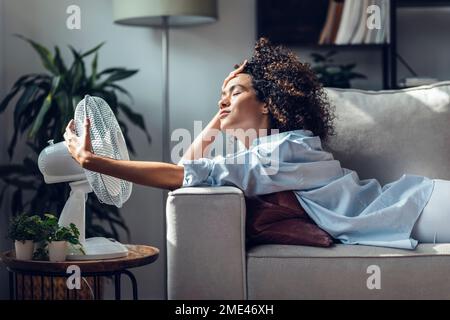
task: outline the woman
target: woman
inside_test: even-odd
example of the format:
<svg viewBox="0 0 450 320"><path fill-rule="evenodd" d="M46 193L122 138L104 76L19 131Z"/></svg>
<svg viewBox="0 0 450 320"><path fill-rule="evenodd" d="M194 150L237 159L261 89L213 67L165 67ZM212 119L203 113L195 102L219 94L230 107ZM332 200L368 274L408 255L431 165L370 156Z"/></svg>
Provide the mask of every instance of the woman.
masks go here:
<svg viewBox="0 0 450 320"><path fill-rule="evenodd" d="M187 151L178 165L168 163L152 162L122 161L102 157L92 154L89 135L78 139L73 132L73 120L69 123L65 136L66 144L73 157L84 168L141 184L171 190L187 186L207 185L212 186L233 185L243 190L247 196L267 194L292 189L303 208L317 225L342 242L348 244L361 244L413 249L418 242L434 242L437 234L439 242L450 242L450 228L442 229L446 219L439 205L445 198L444 188L449 189L450 182L406 174L398 180L382 187L375 179L359 180L357 173L341 167L331 154L322 149L321 141L333 133L333 113L320 84L308 65L301 63L295 55L281 47L271 45L267 39L262 38L257 43L251 61L246 61L225 79L219 104L219 111ZM210 159L205 157L213 139L204 139L216 130L231 132L245 147L243 151ZM268 134L268 129L277 129L280 133ZM256 132L253 136L245 135L245 131ZM85 132L89 132L89 124L87 120Z"/></svg>

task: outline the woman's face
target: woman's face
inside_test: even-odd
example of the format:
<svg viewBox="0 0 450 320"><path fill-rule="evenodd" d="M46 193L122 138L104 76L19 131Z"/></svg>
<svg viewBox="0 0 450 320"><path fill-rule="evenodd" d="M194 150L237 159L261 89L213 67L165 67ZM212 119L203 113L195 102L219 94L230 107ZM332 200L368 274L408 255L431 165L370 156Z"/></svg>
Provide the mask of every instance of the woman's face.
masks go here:
<svg viewBox="0 0 450 320"><path fill-rule="evenodd" d="M229 81L223 91L219 103L220 113L220 130L233 129L241 129L245 130L252 129L269 129L269 123L268 110L266 104L258 100L255 92L252 86L252 77L248 74L241 73Z"/></svg>

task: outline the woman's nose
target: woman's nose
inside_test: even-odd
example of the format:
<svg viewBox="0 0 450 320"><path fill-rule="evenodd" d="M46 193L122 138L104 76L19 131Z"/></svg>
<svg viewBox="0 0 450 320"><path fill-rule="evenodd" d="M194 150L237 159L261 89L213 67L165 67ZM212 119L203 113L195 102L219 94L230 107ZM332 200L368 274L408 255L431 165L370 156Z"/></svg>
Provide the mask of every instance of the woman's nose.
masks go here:
<svg viewBox="0 0 450 320"><path fill-rule="evenodd" d="M220 109L225 108L229 105L229 102L227 98L225 97L221 99L220 99L218 103L218 105Z"/></svg>

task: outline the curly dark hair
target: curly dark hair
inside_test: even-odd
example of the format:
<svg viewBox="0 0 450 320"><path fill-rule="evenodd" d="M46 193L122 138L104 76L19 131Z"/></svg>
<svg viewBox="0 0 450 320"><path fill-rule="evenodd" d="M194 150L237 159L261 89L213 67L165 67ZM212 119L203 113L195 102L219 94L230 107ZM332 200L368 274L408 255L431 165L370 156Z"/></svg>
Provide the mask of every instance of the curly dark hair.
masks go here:
<svg viewBox="0 0 450 320"><path fill-rule="evenodd" d="M333 123L334 117L334 109L330 104L320 82L308 63L302 63L294 53L280 45L274 45L266 38L260 38L256 43L253 55L244 68L243 73L249 74L252 78L252 84L260 101L267 103L270 115L271 129L277 129L282 132L300 129L310 130L315 135L325 140L334 133Z"/></svg>

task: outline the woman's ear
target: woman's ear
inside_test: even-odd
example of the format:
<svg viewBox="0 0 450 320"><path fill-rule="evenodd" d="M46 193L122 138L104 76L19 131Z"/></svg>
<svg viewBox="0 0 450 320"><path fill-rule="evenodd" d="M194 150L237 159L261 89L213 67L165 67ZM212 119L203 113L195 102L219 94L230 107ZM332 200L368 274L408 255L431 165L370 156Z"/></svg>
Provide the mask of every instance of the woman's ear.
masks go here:
<svg viewBox="0 0 450 320"><path fill-rule="evenodd" d="M267 103L264 103L264 104L262 108L262 114L269 114L269 109Z"/></svg>

